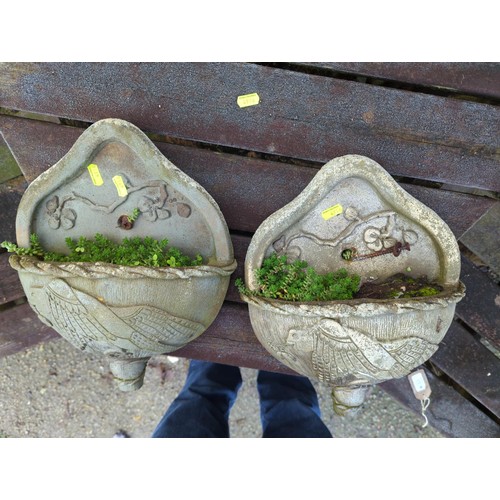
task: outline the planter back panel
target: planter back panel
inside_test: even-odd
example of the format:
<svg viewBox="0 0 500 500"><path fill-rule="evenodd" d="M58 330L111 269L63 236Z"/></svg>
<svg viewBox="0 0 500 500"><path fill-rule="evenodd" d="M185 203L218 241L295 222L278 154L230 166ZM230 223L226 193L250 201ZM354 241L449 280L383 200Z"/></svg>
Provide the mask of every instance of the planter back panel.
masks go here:
<svg viewBox="0 0 500 500"><path fill-rule="evenodd" d="M365 279L384 279L396 273L404 273L409 267L413 276L427 275L430 280L440 279L440 250L431 234L416 221L398 212L399 208L390 200L386 199L373 187L363 179L356 177L351 177L337 183L302 219L291 226L268 248L266 255L275 252L287 254L292 258L304 259L320 273L326 273L345 267L351 272L361 275ZM402 244L402 251L396 256L393 251L398 242ZM344 257L345 251L355 252Z"/></svg>
<svg viewBox="0 0 500 500"><path fill-rule="evenodd" d="M291 260L299 259L305 260L319 272L335 271L343 267L361 276L362 281L379 281L398 273L404 273L415 278L426 275L429 280L437 281L444 285L456 285L460 274L460 253L454 236L447 224L430 209L403 190L387 173L383 168L371 159L357 155L349 155L331 160L316 175L300 195L265 220L256 232L248 252L246 266L246 278L252 290L257 288L254 270L259 268L264 257L273 252L287 255Z"/></svg>
<svg viewBox="0 0 500 500"><path fill-rule="evenodd" d="M33 181L24 195L19 208L16 227L18 244L28 246L30 233L36 232L44 246L50 250L62 252L65 248L65 238L82 236L93 237L97 232L118 242L125 237L150 236L159 239L167 238L170 244L193 256L199 253L210 263L226 264L231 263L233 256L228 244L228 231L218 207L205 190L166 159L141 131L127 122L109 119L97 123L82 134L68 153L53 167ZM135 210L136 221L131 222Z"/></svg>
<svg viewBox="0 0 500 500"><path fill-rule="evenodd" d="M174 188L167 175L153 175L149 164L128 146L116 141L107 144L89 158L82 162L80 171L71 179L48 194L41 200L36 209L31 230L39 235L43 247L63 253L66 249L65 238L70 237L76 239L80 236L91 238L98 232L118 243L125 237L150 236L156 239L168 238L170 245L180 248L184 252L199 253L208 260L215 252L212 234L204 217L187 189L180 192ZM137 209L141 212L132 226L128 218Z"/></svg>

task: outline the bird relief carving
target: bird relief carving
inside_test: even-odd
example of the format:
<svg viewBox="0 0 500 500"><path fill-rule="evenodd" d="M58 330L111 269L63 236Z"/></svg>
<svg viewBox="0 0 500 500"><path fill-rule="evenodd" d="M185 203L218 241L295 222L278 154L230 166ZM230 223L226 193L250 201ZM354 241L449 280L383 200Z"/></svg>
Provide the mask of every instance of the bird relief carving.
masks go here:
<svg viewBox="0 0 500 500"><path fill-rule="evenodd" d="M118 354L129 354L134 357L149 356L154 353L168 352L179 348L202 333L206 327L201 323L184 318L180 318L154 307L144 305L121 307L111 307L92 296L69 286L63 279L56 278L50 281L44 288L49 307L50 319L46 317L42 318L76 347L82 350L89 350L100 352L98 345L108 345L118 349Z"/></svg>
<svg viewBox="0 0 500 500"><path fill-rule="evenodd" d="M312 368L315 375L320 381L333 383L349 374L354 374L357 379L351 383L362 385L385 379L402 377L407 374L409 370L427 360L437 349L437 345L416 336L411 336L381 341L374 338L369 334L347 327L332 319L326 318L321 318L311 327L305 330L291 328L288 332L286 343L293 351L297 358L303 357L307 358L307 362Z"/></svg>

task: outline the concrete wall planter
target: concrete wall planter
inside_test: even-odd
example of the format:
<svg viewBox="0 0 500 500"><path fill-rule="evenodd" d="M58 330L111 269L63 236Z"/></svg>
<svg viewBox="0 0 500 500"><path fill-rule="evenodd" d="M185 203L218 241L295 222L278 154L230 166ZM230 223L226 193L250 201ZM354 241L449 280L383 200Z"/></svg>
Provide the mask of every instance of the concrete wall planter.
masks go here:
<svg viewBox="0 0 500 500"><path fill-rule="evenodd" d="M98 232L114 241L135 236L168 239L169 243L189 255L202 254L204 265L185 268L129 267L97 262L79 263L52 263L25 256L12 255L9 262L18 272L29 303L41 319L81 350L102 353L110 358L112 371L122 390L133 390L141 387L147 361L152 355L176 350L197 337L212 323L222 306L231 274L236 267L227 226L217 204L202 187L172 164L136 126L122 120L106 118L89 127L61 160L33 181L26 191L19 206L16 223L17 244L28 248L30 233L37 233L44 248L64 253L66 237L92 237ZM126 224L126 216L135 210L141 212L134 225Z"/></svg>
<svg viewBox="0 0 500 500"><path fill-rule="evenodd" d="M337 412L343 414L362 403L368 387L385 380L404 376L431 357L450 326L456 303L464 296L464 286L459 282L460 268L460 255L457 243L450 229L434 212L404 191L380 165L367 157L349 155L332 160L326 164L298 197L264 221L256 232L249 247L245 264L245 280L248 290L258 290L255 272L270 253L286 254L288 258L305 260L319 272L329 272L344 268L361 276L361 282L380 282L399 272L415 278L425 275L443 287L443 291L436 296L401 299L357 299L346 301L316 302L293 302L241 295L248 304L252 325L259 340L269 352L286 365L301 374L331 384L334 403ZM352 254L356 257L346 261L346 255Z"/></svg>

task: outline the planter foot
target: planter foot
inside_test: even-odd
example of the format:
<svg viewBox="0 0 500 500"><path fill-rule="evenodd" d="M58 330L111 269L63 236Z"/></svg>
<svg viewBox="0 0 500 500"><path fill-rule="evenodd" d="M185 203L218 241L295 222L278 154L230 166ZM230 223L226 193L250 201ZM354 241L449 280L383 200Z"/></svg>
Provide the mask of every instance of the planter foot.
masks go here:
<svg viewBox="0 0 500 500"><path fill-rule="evenodd" d="M356 413L361 407L370 388L369 386L354 386L350 387L334 387L332 390L332 396L333 408L336 414L341 416L352 415Z"/></svg>
<svg viewBox="0 0 500 500"><path fill-rule="evenodd" d="M114 360L110 362L110 368L116 382L117 382L119 389L125 392L128 392L136 390L142 387L148 358L141 358L143 359L121 360Z"/></svg>

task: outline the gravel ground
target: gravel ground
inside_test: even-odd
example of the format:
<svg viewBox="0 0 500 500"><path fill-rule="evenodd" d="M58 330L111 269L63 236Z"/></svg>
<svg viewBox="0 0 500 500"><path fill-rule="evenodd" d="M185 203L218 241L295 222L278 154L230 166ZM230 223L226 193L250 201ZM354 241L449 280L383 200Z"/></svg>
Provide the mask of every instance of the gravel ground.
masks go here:
<svg viewBox="0 0 500 500"><path fill-rule="evenodd" d="M166 356L157 356L151 359L146 372L144 387L132 393L122 393L116 388L104 359L96 355L82 353L61 338L10 356L0 359L0 437L9 438L81 438L88 437L101 438L112 437L119 431L123 431L133 438L148 438L166 409L183 386L189 361L183 358L174 363ZM323 419L335 437L397 437L401 438L420 437L443 437L439 432L431 428L422 429L422 418L409 411L376 386L361 411L350 417L338 417L332 412L329 388L325 384L315 383L318 392ZM231 437L260 437L261 432L255 370L243 368L242 373L244 382L230 416Z"/></svg>

